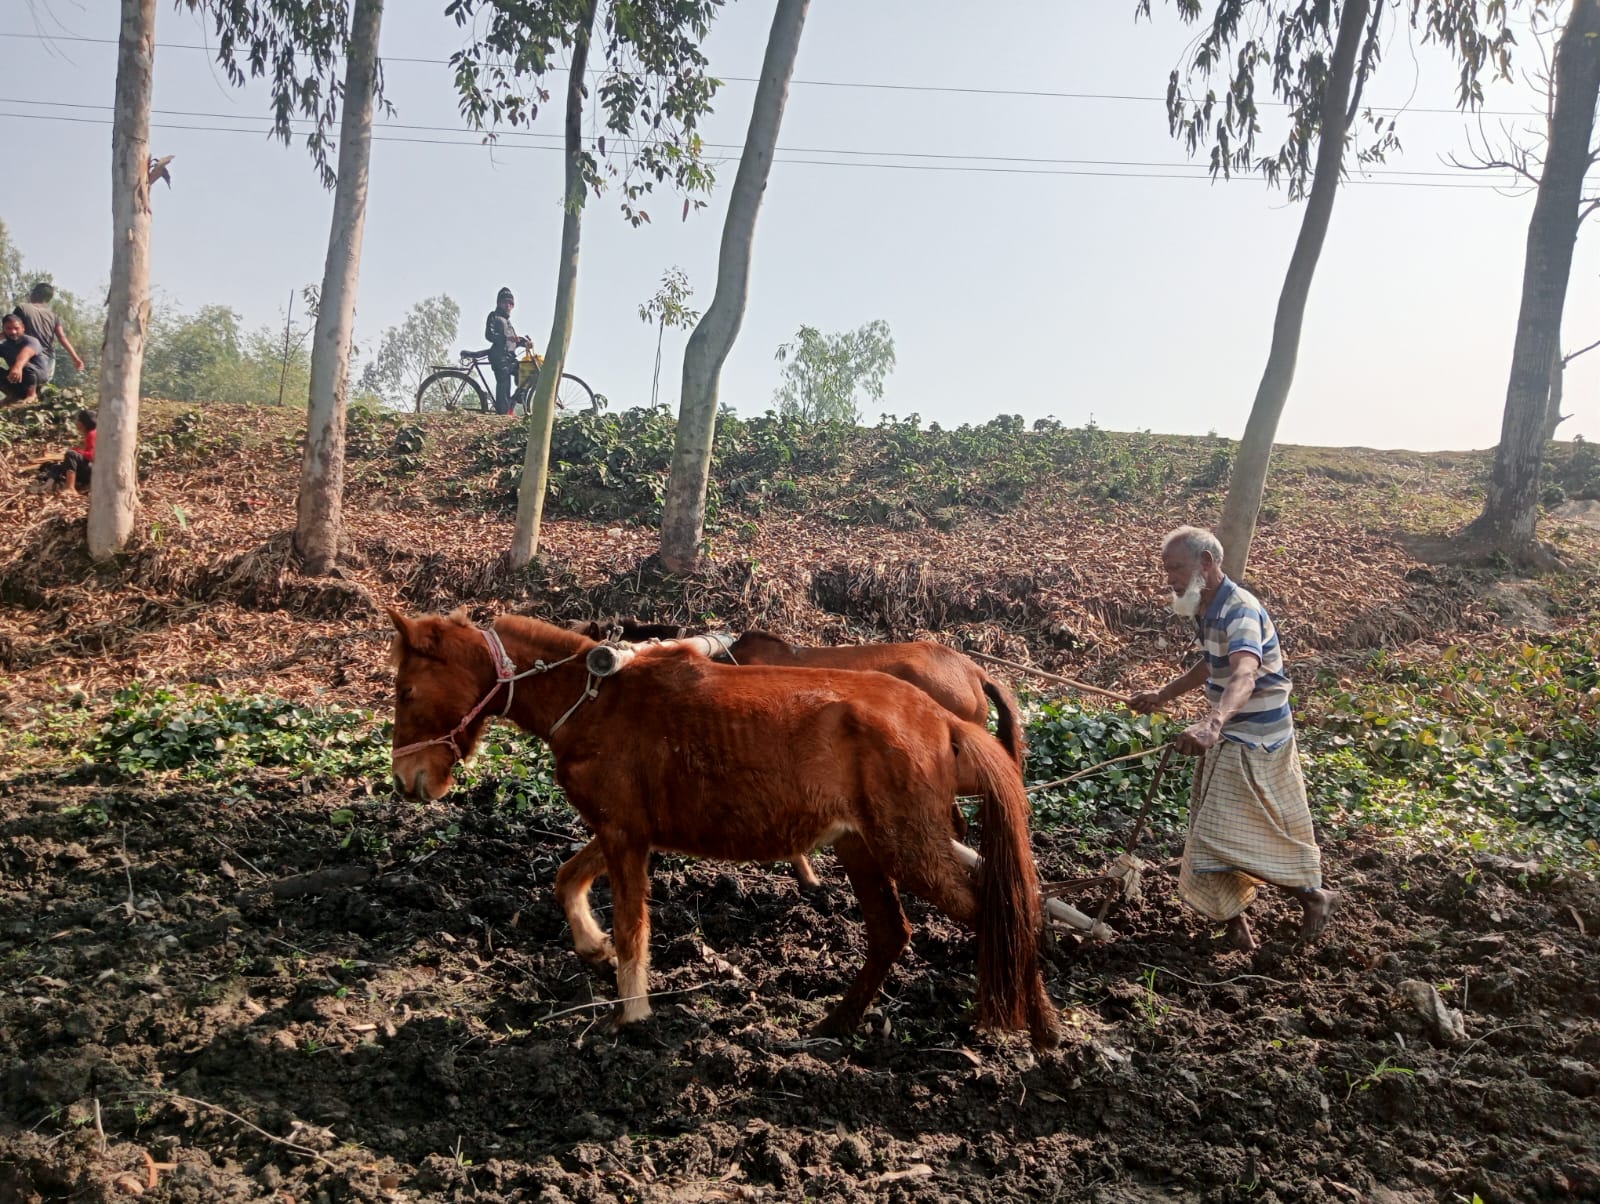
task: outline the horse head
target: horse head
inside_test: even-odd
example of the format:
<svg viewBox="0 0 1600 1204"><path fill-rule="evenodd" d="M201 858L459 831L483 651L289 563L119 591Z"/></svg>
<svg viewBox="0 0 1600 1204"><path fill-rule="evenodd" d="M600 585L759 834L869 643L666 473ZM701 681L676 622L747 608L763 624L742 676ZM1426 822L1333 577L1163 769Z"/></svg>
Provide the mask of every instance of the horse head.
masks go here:
<svg viewBox="0 0 1600 1204"><path fill-rule="evenodd" d="M729 650L732 659L739 664L754 664L778 666L796 663L796 648L783 638L765 630L753 629L742 634Z"/></svg>
<svg viewBox="0 0 1600 1204"><path fill-rule="evenodd" d="M499 686L493 654L482 630L473 626L461 608L447 616L432 615L410 618L392 608L387 611L397 631L390 651L396 678L392 771L397 788L407 798L434 800L451 788L455 766L472 752L490 713L483 705Z"/></svg>

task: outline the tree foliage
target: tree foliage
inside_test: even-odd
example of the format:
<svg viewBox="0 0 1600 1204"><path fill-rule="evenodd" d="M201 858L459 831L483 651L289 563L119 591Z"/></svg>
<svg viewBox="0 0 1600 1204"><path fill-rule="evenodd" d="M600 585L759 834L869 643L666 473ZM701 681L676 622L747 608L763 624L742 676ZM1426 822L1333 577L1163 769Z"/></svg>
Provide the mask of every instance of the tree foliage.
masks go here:
<svg viewBox="0 0 1600 1204"><path fill-rule="evenodd" d="M690 308L687 303L694 293L686 274L675 265L664 273L659 288L652 298L639 306L638 311L641 322L658 324L662 328L677 328L690 326L699 319L700 311Z"/></svg>
<svg viewBox="0 0 1600 1204"><path fill-rule="evenodd" d="M1303 198L1311 182L1329 63L1344 7L1329 0L1172 0L1182 21L1197 24L1211 11L1186 65L1171 72L1167 92L1169 127L1191 156L1206 151L1213 176L1258 170L1271 185L1285 184L1291 199ZM1364 85L1382 56L1385 13L1397 12L1425 44L1438 44L1451 55L1458 70L1457 104L1465 109L1482 103L1482 75L1508 76L1513 38L1505 0L1401 0L1395 5L1373 3L1345 119L1367 133L1368 143L1357 148L1358 161L1379 161L1400 147L1394 118L1360 109ZM1266 123L1277 128L1278 116L1264 124L1261 93L1287 107L1285 136L1276 149L1262 152L1257 141ZM1149 19L1152 0L1138 0L1136 14ZM1199 80L1207 86L1203 95L1193 95L1185 86Z"/></svg>
<svg viewBox="0 0 1600 1204"><path fill-rule="evenodd" d="M378 395L388 406L404 409L410 407L422 379L432 367L447 360L459 324L460 308L450 296L441 294L415 303L402 322L385 330L373 358L365 367L360 378L360 389Z"/></svg>
<svg viewBox="0 0 1600 1204"><path fill-rule="evenodd" d="M241 87L250 77L266 80L270 92L273 122L272 135L289 145L295 136L293 124L297 119L311 124L304 141L325 187L331 189L336 179L332 161L343 86L338 70L350 22L350 0L176 0L177 4L208 20L216 38L216 61L231 83ZM377 76L376 102L382 111L393 111L384 99L381 64Z"/></svg>
<svg viewBox="0 0 1600 1204"><path fill-rule="evenodd" d="M895 345L886 321L875 320L853 331L827 335L810 326L801 326L794 342L780 345L775 358L784 365L782 383L773 395L780 414L807 422L859 422L858 392L878 402L883 396L884 382L895 366Z"/></svg>
<svg viewBox="0 0 1600 1204"><path fill-rule="evenodd" d="M298 340L285 349L281 328L265 325L246 331L239 313L226 305L208 304L188 313L158 308L152 315L143 371L143 392L149 396L169 400L205 403L274 404L278 398L281 384L289 395L303 394L308 386L309 355Z"/></svg>
<svg viewBox="0 0 1600 1204"><path fill-rule="evenodd" d="M686 274L675 265L664 274L660 286L652 298L639 306L638 312L641 322L657 324L658 338L652 378L651 405L657 404L664 332L667 327L684 328L693 324L700 318L700 311L690 308L687 303L693 292Z"/></svg>
<svg viewBox="0 0 1600 1204"><path fill-rule="evenodd" d="M636 226L652 220L640 204L657 184L669 183L685 195L684 214L705 204L696 194L710 192L714 171L703 161L699 123L710 111L719 82L707 73L708 62L700 47L723 0L606 0L599 13L600 31L590 50L591 68L599 73L598 100L604 128L581 153L581 173L586 188L598 196L610 181L619 185L623 217ZM451 57L462 114L478 130L531 125L551 95L543 80L579 35L594 0L449 0L445 11L464 26L486 18L471 44Z"/></svg>

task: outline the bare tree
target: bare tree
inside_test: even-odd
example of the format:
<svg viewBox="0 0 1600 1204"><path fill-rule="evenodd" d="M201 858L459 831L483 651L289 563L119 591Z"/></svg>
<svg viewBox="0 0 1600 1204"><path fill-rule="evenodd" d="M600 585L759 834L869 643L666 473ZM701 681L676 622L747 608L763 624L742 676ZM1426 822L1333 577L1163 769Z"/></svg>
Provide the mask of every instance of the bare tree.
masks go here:
<svg viewBox="0 0 1600 1204"><path fill-rule="evenodd" d="M663 563L674 572L690 572L697 563L704 530L705 509L717 417L720 372L741 327L747 301L755 225L768 179L808 7L808 0L777 0L752 114L723 229L716 290L705 315L692 333L685 351L679 415L668 485L664 498L660 553Z"/></svg>
<svg viewBox="0 0 1600 1204"><path fill-rule="evenodd" d="M641 202L657 183L669 182L685 195L683 214L704 203L693 195L710 189L713 173L703 159L697 123L708 112L717 84L699 47L722 0L544 0L537 4L476 0L449 0L445 11L466 26L481 9L489 19L469 47L452 57L463 114L477 128L530 123L548 97L542 82L563 47L569 52L564 134L565 164L562 236L551 331L532 404L516 524L507 559L514 568L528 564L537 553L558 384L572 332L582 211L588 190L599 193L610 178L620 182L622 215L635 227L651 220ZM595 56L602 62L597 105L616 156L608 159L606 133L596 136L592 155L583 139L583 109L588 90L584 73Z"/></svg>
<svg viewBox="0 0 1600 1204"><path fill-rule="evenodd" d="M87 541L92 558L106 559L125 547L136 519L139 398L145 342L149 324L150 188L158 178L172 184L167 168L173 156L156 159L149 155L149 121L153 79L155 0L122 0L113 133L113 249L104 346L101 362L97 466L91 485ZM343 6L315 0L178 0L183 7L211 16L218 34L217 58L235 84L246 79L238 57L243 57L255 75L271 74L275 134L287 142L296 110L313 121L307 143L327 180L327 128L336 110L336 89L322 85L334 59L343 27Z"/></svg>
<svg viewBox="0 0 1600 1204"><path fill-rule="evenodd" d="M1512 176L1504 191L1507 196L1522 196L1539 188L1550 140L1556 100L1556 79L1551 58L1551 46L1560 29L1542 22L1543 14L1536 12L1532 18L1533 36L1543 60L1540 70L1525 74L1526 82L1537 88L1544 98L1544 114L1540 125L1528 126L1502 120L1496 133L1489 133L1480 117L1476 136L1468 130L1468 157L1448 156L1448 161L1458 169ZM1552 354L1549 393L1544 426L1544 441L1554 440L1559 426L1566 416L1562 414L1565 369L1573 360L1600 345L1600 341L1564 355L1558 349ZM1600 143L1591 140L1585 185L1573 223L1573 238L1577 237L1585 220L1600 208L1600 195L1587 178L1600 157Z"/></svg>
<svg viewBox="0 0 1600 1204"><path fill-rule="evenodd" d="M112 199L113 243L104 349L101 358L96 469L91 482L87 540L90 557L102 561L124 549L131 535L137 514L137 448L141 375L149 315L150 228L149 129L154 64L155 0L122 0L113 128Z"/></svg>
<svg viewBox="0 0 1600 1204"><path fill-rule="evenodd" d="M1596 103L1600 98L1600 4L1595 0L1574 0L1556 49L1548 140L1539 174L1536 199L1529 225L1523 282L1502 426L1483 511L1463 532L1464 541L1475 550L1486 550L1537 563L1547 559L1536 540L1539 482L1549 416L1552 374L1560 363L1559 338L1578 224L1584 215L1583 190L1585 177L1592 163Z"/></svg>
<svg viewBox="0 0 1600 1204"><path fill-rule="evenodd" d="M1384 15L1391 11L1449 51L1459 68L1458 105L1481 102L1480 75L1488 69L1505 75L1512 41L1502 0L1431 0L1394 6L1362 0L1347 0L1336 7L1327 0L1216 0L1210 20L1199 36L1188 65L1189 77L1222 76L1222 89L1208 87L1203 100L1190 101L1181 87L1183 73L1173 70L1168 87L1169 123L1192 154L1209 143L1212 175L1258 169L1270 183L1286 180L1291 199L1306 199L1306 209L1277 305L1269 353L1235 463L1219 528L1228 572L1238 578L1243 573L1261 504L1276 428L1291 389L1311 282L1329 226L1335 196L1346 165L1346 145L1359 118L1371 127L1373 140L1356 154L1359 161L1381 160L1398 146L1393 122L1360 110L1361 91L1379 63ZM1275 154L1257 157L1254 144L1262 125L1256 78L1264 71L1271 95L1287 106L1288 134ZM1203 20L1209 7L1200 0L1174 0L1181 18ZM1137 12L1148 16L1151 0L1139 0Z"/></svg>
<svg viewBox="0 0 1600 1204"><path fill-rule="evenodd" d="M551 329L541 370L530 407L530 432L519 489L516 522L508 558L513 568L527 565L537 552L545 495L547 491L549 451L553 436L556 391L570 345L574 319L582 217L585 195L582 117L588 56L597 7L596 0L588 0L579 18L569 66L564 129L564 160L563 222Z"/></svg>
<svg viewBox="0 0 1600 1204"><path fill-rule="evenodd" d="M335 567L342 524L346 400L367 196L372 129L378 86L378 52L384 0L355 0L349 37L332 223L313 339L308 419L294 541L309 574L326 574Z"/></svg>

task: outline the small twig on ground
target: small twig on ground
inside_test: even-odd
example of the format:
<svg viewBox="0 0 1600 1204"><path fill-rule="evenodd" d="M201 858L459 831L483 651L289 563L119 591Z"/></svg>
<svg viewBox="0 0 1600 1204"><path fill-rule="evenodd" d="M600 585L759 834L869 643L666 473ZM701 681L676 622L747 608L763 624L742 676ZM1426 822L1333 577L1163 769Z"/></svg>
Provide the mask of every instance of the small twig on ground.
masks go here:
<svg viewBox="0 0 1600 1204"><path fill-rule="evenodd" d="M1279 987L1286 987L1292 984L1261 975L1245 974L1213 982L1206 982L1189 979L1175 973L1164 967L1149 963L1140 963L1141 968L1153 970L1195 987L1204 988L1225 985L1247 980L1261 981Z"/></svg>
<svg viewBox="0 0 1600 1204"><path fill-rule="evenodd" d="M1128 761L1150 757L1166 750L1171 744L1162 744L1143 751L1127 754L1098 763L1065 778L1027 785L1025 789L1031 792L1057 787L1077 781L1112 765Z"/></svg>
<svg viewBox="0 0 1600 1204"><path fill-rule="evenodd" d="M107 1150L107 1140L103 1126L101 1105L99 1099L94 1097L94 1123L99 1145L99 1151L103 1156Z"/></svg>
<svg viewBox="0 0 1600 1204"><path fill-rule="evenodd" d="M151 1091L131 1094L128 1099L142 1098L185 1103L219 1113L243 1125L273 1143L337 1169L337 1164L316 1151L292 1142L273 1134L234 1112L219 1105L189 1096Z"/></svg>
<svg viewBox="0 0 1600 1204"><path fill-rule="evenodd" d="M720 985L737 985L737 979L720 979L705 982L688 987L664 991L650 992L645 995L597 1001L590 1003L578 1005L548 1014L537 1019L540 1023L587 1011L608 1008L640 998L653 999L696 992Z"/></svg>
<svg viewBox="0 0 1600 1204"><path fill-rule="evenodd" d="M267 874L247 858L229 845L209 833L205 834L226 852L230 853L248 868L264 879L269 879L271 875Z"/></svg>
<svg viewBox="0 0 1600 1204"><path fill-rule="evenodd" d="M572 833L561 833L545 829L529 827L525 830L531 834L567 842L578 843L582 838Z"/></svg>
<svg viewBox="0 0 1600 1204"><path fill-rule="evenodd" d="M367 882L374 876L371 867L357 864L340 864L290 876L268 883L263 889L269 894L278 898L289 898L322 893L331 889L358 886Z"/></svg>
<svg viewBox="0 0 1600 1204"><path fill-rule="evenodd" d="M1524 1028L1537 1028L1537 1024L1529 1022L1508 1025L1489 1030L1471 1042L1465 1047L1452 1065L1450 1073L1454 1074L1464 1059L1471 1050L1490 1037L1508 1031Z"/></svg>
<svg viewBox="0 0 1600 1204"><path fill-rule="evenodd" d="M134 887L131 876L131 860L128 854L126 843L126 823L122 826L121 847L124 865L123 863L128 890L127 906L131 917L136 910Z"/></svg>

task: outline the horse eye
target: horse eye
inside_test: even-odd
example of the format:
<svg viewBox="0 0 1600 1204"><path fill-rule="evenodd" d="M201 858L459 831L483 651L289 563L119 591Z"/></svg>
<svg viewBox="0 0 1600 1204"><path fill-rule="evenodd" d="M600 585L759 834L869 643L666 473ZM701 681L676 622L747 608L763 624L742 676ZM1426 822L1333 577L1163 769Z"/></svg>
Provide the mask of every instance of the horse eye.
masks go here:
<svg viewBox="0 0 1600 1204"><path fill-rule="evenodd" d="M400 687L398 691L398 696L401 701L407 701L412 697L413 689L410 685Z"/></svg>

